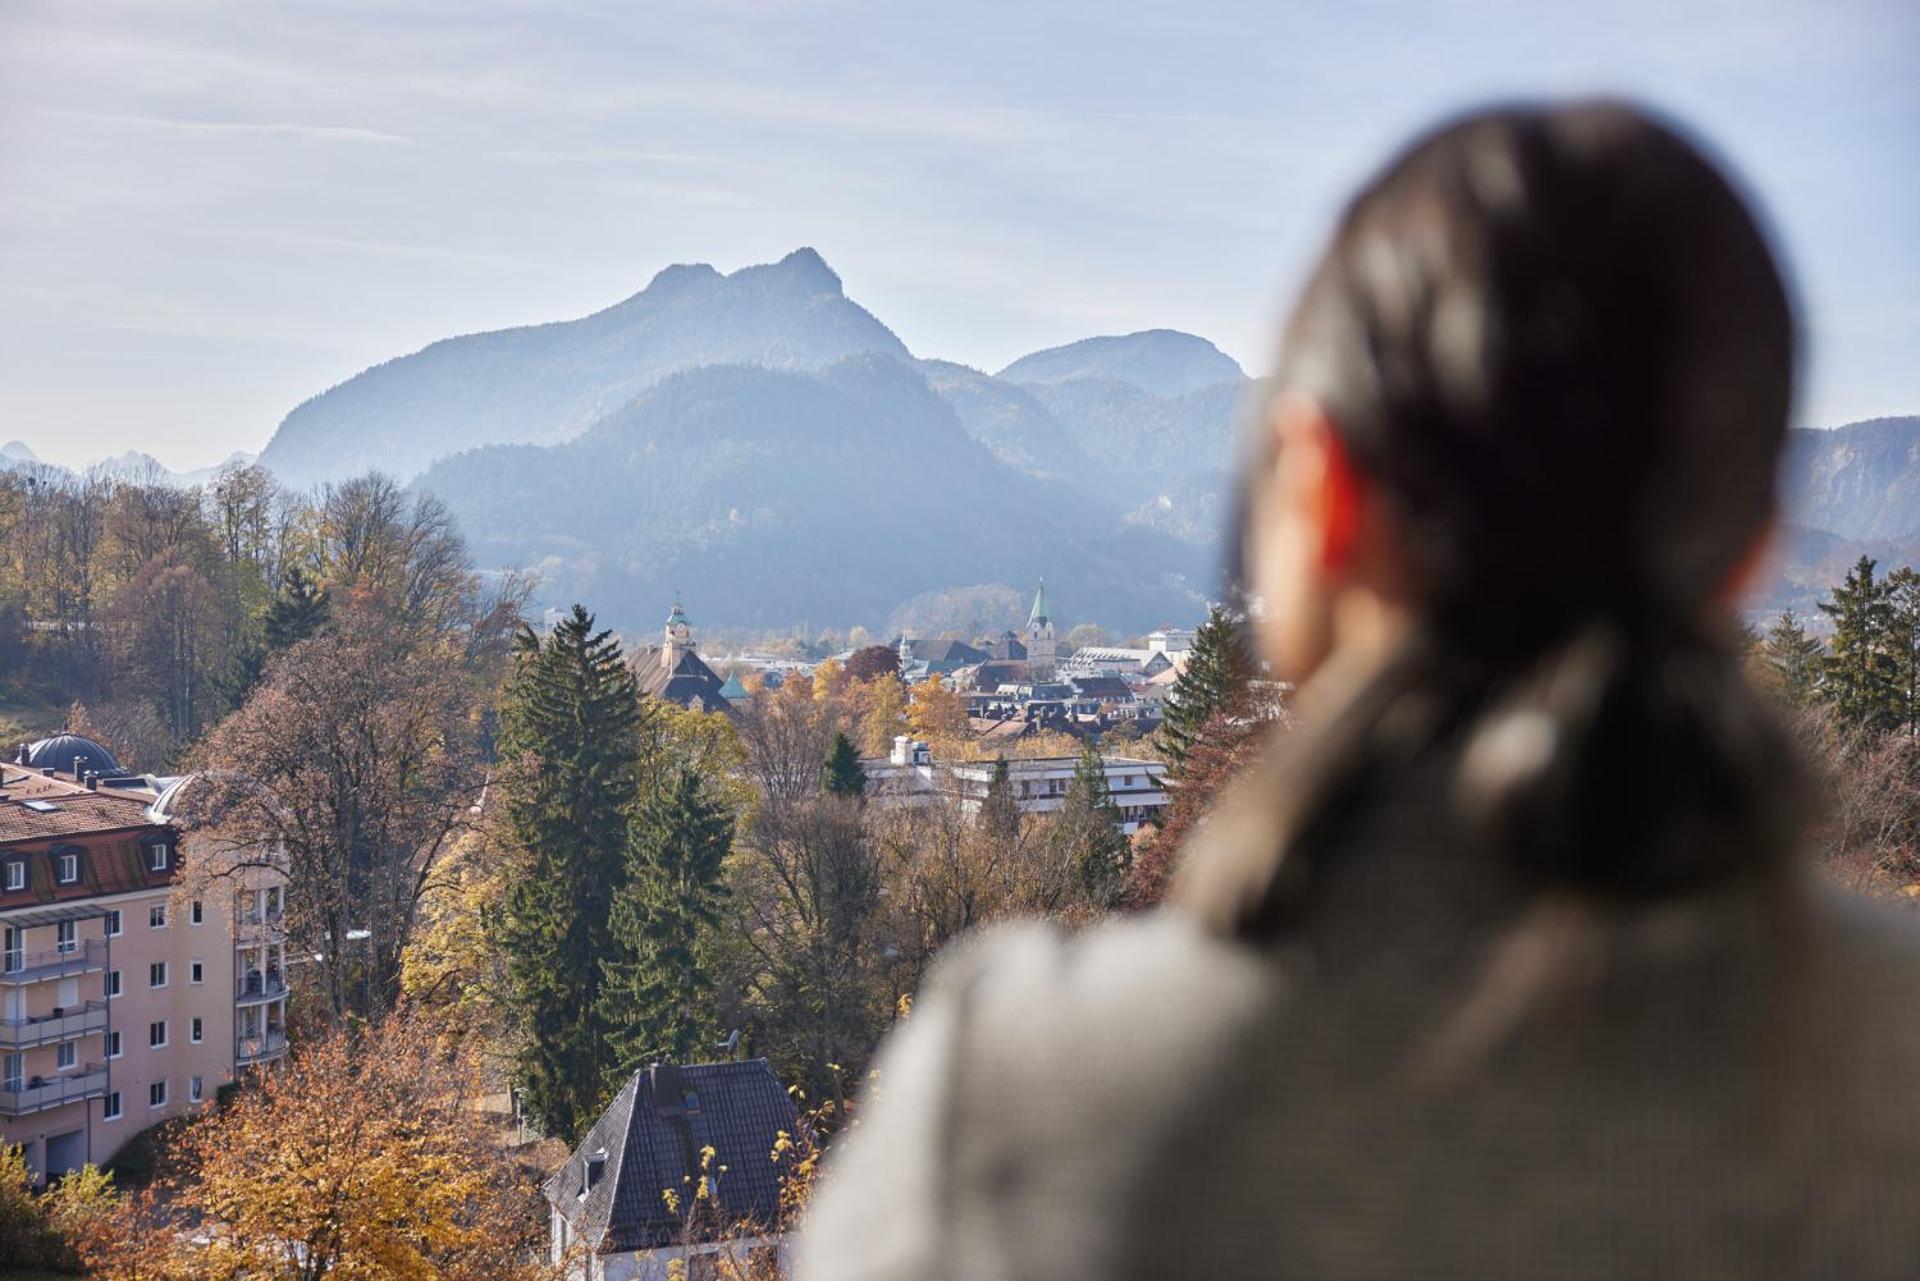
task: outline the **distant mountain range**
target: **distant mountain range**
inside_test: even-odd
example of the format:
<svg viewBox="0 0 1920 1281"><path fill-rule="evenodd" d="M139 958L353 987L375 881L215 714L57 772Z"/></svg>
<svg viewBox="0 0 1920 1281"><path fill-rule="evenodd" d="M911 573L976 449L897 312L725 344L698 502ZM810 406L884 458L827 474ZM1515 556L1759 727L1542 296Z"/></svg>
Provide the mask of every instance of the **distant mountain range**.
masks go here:
<svg viewBox="0 0 1920 1281"><path fill-rule="evenodd" d="M460 521L483 567L530 567L542 578L541 605L585 601L612 624L651 628L677 593L707 623L776 627L803 620L882 627L890 617L940 617L949 603L1023 598L1042 575L1064 617L1129 630L1195 618L1216 589L1238 425L1253 386L1239 366L1205 339L1168 329L1095 337L1029 354L994 373L915 355L878 318L845 296L840 279L814 249L800 248L777 262L723 274L706 264L669 266L633 297L581 319L446 339L369 369L297 406L280 425L259 460L301 487L377 468L441 497ZM1807 609L1862 551L1897 564L1920 560L1920 416L1795 432L1782 478L1788 524L1779 576L1756 597L1754 610ZM140 454L109 460L118 473L200 484L217 469L174 474ZM40 465L26 444L0 446L0 468Z"/></svg>
<svg viewBox="0 0 1920 1281"><path fill-rule="evenodd" d="M711 622L776 626L804 618L879 626L901 603L930 592L1047 579L1070 617L1136 627L1193 617L1217 585L1219 504L1245 373L1205 339L1166 330L1091 339L1027 356L994 375L946 361L917 359L885 325L845 295L840 280L815 251L803 248L774 263L723 274L705 265L669 267L633 298L580 320L449 339L367 370L294 409L260 458L293 483L324 481L378 467L441 497L458 517L483 564L535 568L553 602L587 600L614 622L650 625L676 591Z"/></svg>

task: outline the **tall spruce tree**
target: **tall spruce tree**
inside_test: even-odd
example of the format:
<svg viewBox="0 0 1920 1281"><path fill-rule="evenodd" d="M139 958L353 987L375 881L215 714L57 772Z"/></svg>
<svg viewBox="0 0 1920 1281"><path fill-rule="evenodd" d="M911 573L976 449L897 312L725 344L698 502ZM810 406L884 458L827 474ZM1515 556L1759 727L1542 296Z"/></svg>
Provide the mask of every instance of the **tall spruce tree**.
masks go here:
<svg viewBox="0 0 1920 1281"><path fill-rule="evenodd" d="M1885 580L1876 580L1876 561L1863 555L1841 584L1818 607L1834 621L1834 633L1823 669L1823 686L1836 713L1849 724L1873 730L1887 730L1899 722L1900 702L1893 648L1895 618L1892 594Z"/></svg>
<svg viewBox="0 0 1920 1281"><path fill-rule="evenodd" d="M1820 640L1807 632L1793 611L1789 610L1782 613L1766 634L1761 649L1761 658L1777 683L1780 696L1790 707L1803 707L1810 705L1819 697L1825 649Z"/></svg>
<svg viewBox="0 0 1920 1281"><path fill-rule="evenodd" d="M1255 669L1238 620L1220 605L1211 606L1208 617L1198 630L1185 667L1169 694L1161 736L1175 775L1216 712L1228 707L1247 687Z"/></svg>
<svg viewBox="0 0 1920 1281"><path fill-rule="evenodd" d="M638 795L643 708L634 678L610 632L595 632L593 617L579 606L543 641L523 629L503 706L502 749L509 765L503 783L507 824L523 860L520 874L509 889L499 937L528 1035L517 1066L525 1106L543 1132L571 1143L592 1122L600 1106L607 1058L601 1002L604 960L616 953L607 910L626 882L630 828Z"/></svg>
<svg viewBox="0 0 1920 1281"><path fill-rule="evenodd" d="M1117 904L1130 866L1131 843L1120 827L1122 816L1112 800L1106 780L1105 763L1091 739L1085 743L1052 830L1060 855L1059 863L1069 870L1081 901L1101 910Z"/></svg>
<svg viewBox="0 0 1920 1281"><path fill-rule="evenodd" d="M1888 575L1885 581L1890 609L1889 647L1895 687L1896 723L1908 735L1920 734L1920 575L1911 567L1904 567Z"/></svg>
<svg viewBox="0 0 1920 1281"><path fill-rule="evenodd" d="M635 820L625 883L614 895L610 917L618 954L606 964L601 1015L616 1053L608 1064L608 1088L615 1088L634 1067L656 1060L683 1062L700 1060L718 1028L714 1018L709 944L721 924L726 893L722 870L732 844L735 816L723 801L711 795L697 772L682 766L645 799Z"/></svg>
<svg viewBox="0 0 1920 1281"><path fill-rule="evenodd" d="M1020 816L1012 785L1009 763L1005 757L998 757L991 773L978 817L981 828L1004 848L1010 848L1019 838Z"/></svg>
<svg viewBox="0 0 1920 1281"><path fill-rule="evenodd" d="M330 616L330 600L327 592L298 565L289 568L281 589L269 604L263 617L265 643L269 653L281 652L308 638L325 626Z"/></svg>
<svg viewBox="0 0 1920 1281"><path fill-rule="evenodd" d="M844 732L836 732L828 758L822 768L822 788L828 795L856 798L865 796L866 774L860 763L858 751Z"/></svg>

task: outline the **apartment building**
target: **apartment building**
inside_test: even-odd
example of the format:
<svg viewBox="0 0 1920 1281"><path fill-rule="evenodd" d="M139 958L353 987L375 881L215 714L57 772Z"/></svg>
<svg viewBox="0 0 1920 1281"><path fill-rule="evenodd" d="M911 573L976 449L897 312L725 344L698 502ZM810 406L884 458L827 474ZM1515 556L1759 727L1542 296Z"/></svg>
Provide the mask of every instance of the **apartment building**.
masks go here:
<svg viewBox="0 0 1920 1281"><path fill-rule="evenodd" d="M182 828L172 814L193 781L124 772L104 745L65 733L21 748L0 768L0 1142L24 1147L29 1165L43 1178L109 1159L132 1135L212 1099L221 1085L286 1053L286 974L283 877L269 870L249 872L243 882L194 898L179 887Z"/></svg>
<svg viewBox="0 0 1920 1281"><path fill-rule="evenodd" d="M868 799L876 804L901 805L927 804L943 798L958 803L966 814L976 814L985 801L998 761L936 761L925 744L900 735L888 757L860 761L868 780ZM1164 762L1104 753L1100 758L1109 798L1116 808L1120 831L1133 835L1170 803ZM1052 813L1062 808L1081 760L1076 756L1012 758L1006 761L1015 806L1020 813Z"/></svg>

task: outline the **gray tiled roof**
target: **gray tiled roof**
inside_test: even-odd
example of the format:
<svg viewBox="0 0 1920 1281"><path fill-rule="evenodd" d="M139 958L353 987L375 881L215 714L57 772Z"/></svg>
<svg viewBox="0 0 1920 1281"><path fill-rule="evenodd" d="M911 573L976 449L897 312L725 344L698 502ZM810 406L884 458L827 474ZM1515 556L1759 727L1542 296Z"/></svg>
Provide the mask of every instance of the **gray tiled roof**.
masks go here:
<svg viewBox="0 0 1920 1281"><path fill-rule="evenodd" d="M725 682L691 649L677 649L671 668L665 662L665 650L660 647L639 650L633 657L633 668L636 680L643 693L675 702L683 706L692 706L698 698L708 711L726 710L730 705L724 692Z"/></svg>
<svg viewBox="0 0 1920 1281"><path fill-rule="evenodd" d="M772 1159L779 1132L796 1133L798 1124L795 1107L765 1058L746 1061L640 1069L629 1080L566 1163L546 1184L546 1195L592 1249L603 1254L654 1248L678 1242L688 1230L684 1216L700 1176L700 1151L708 1145L716 1149L708 1170L717 1176L718 1223L729 1227L743 1220L773 1226L778 1220L780 1183L786 1164ZM589 1158L602 1150L607 1155L603 1174L584 1198L580 1195ZM669 1210L663 1192L672 1190L681 1203L681 1215ZM676 1071L681 1099L673 1098Z"/></svg>

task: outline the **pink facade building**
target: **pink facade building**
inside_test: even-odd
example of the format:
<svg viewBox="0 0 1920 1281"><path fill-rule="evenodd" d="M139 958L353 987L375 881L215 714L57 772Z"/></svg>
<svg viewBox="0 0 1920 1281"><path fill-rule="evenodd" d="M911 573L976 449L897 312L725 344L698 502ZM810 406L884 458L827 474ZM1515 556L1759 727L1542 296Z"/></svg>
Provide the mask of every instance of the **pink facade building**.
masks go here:
<svg viewBox="0 0 1920 1281"><path fill-rule="evenodd" d="M30 1166L43 1177L108 1160L133 1134L212 1100L219 1087L285 1054L287 980L283 877L263 869L192 897L178 884L182 831L172 820L172 801L192 782L125 773L102 745L74 734L24 746L0 770L0 1142L24 1147Z"/></svg>

